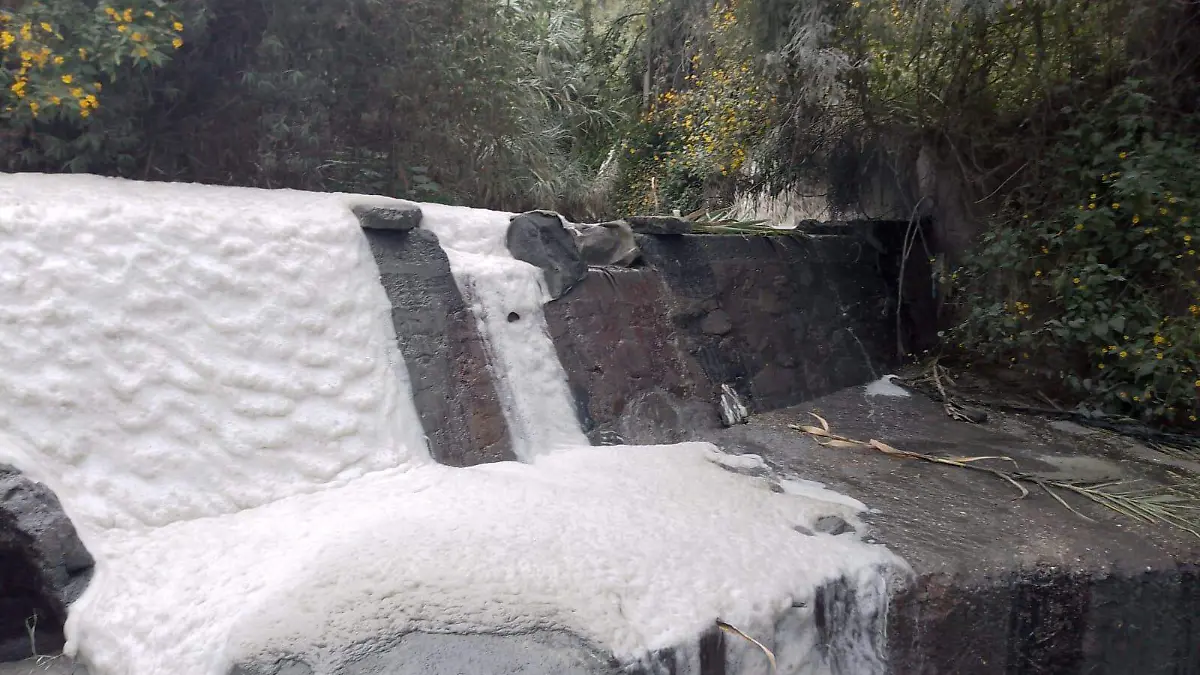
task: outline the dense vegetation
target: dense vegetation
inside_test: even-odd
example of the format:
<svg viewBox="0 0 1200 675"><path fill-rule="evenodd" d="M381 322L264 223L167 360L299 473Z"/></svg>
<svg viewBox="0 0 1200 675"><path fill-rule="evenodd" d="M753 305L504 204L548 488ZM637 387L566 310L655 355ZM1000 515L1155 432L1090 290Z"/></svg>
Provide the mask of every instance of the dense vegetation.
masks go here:
<svg viewBox="0 0 1200 675"><path fill-rule="evenodd" d="M868 178L884 180L902 217L932 214L971 241L922 231L923 242L948 256L942 283L948 318L946 351L1019 369L1093 406L1158 422L1193 424L1200 411L1200 262L1195 253L1200 141L1200 6L1193 0L264 0L0 0L0 169L87 172L142 178L369 192L505 208L555 207L579 219L630 211L691 212L729 208L740 194L784 194L818 185L835 212L858 210Z"/></svg>

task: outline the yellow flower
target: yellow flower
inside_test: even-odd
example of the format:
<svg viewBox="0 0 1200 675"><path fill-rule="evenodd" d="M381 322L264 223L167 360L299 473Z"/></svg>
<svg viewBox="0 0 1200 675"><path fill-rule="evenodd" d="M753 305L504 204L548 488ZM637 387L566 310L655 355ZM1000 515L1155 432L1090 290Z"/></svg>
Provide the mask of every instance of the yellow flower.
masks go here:
<svg viewBox="0 0 1200 675"><path fill-rule="evenodd" d="M184 43L182 39L177 37L173 39L172 44L175 49L180 49Z"/></svg>
<svg viewBox="0 0 1200 675"><path fill-rule="evenodd" d="M1187 419L1192 422L1196 422L1197 420L1197 416L1193 415L1192 415Z"/></svg>
<svg viewBox="0 0 1200 675"><path fill-rule="evenodd" d="M1097 197L1098 196L1094 193L1090 194L1090 200L1095 200Z"/></svg>
<svg viewBox="0 0 1200 675"><path fill-rule="evenodd" d="M1102 364L1098 364L1098 369L1102 370L1106 368L1105 364L1101 363Z"/></svg>
<svg viewBox="0 0 1200 675"><path fill-rule="evenodd" d="M1036 272L1035 270L1035 277L1040 277L1042 276L1042 272L1041 270L1037 270Z"/></svg>
<svg viewBox="0 0 1200 675"><path fill-rule="evenodd" d="M1122 152L1118 154L1119 159L1123 160L1127 158L1127 153L1123 152Z"/></svg>
<svg viewBox="0 0 1200 675"><path fill-rule="evenodd" d="M139 32L135 32L131 35L131 39L135 42L140 42L144 39L143 35Z"/></svg>
<svg viewBox="0 0 1200 675"><path fill-rule="evenodd" d="M128 26L124 24L121 24L117 26L118 33L119 32L123 33L128 30Z"/></svg>
<svg viewBox="0 0 1200 675"><path fill-rule="evenodd" d="M53 29L51 25L47 22L43 22L39 25L43 30L48 33L52 33Z"/></svg>
<svg viewBox="0 0 1200 675"><path fill-rule="evenodd" d="M85 60L87 59L87 55L88 53L86 49L82 48L81 47L78 51L79 55L81 59Z"/></svg>
<svg viewBox="0 0 1200 675"><path fill-rule="evenodd" d="M1081 279L1077 277L1072 279L1073 283L1077 285L1081 283Z"/></svg>
<svg viewBox="0 0 1200 675"><path fill-rule="evenodd" d="M1173 197L1169 197L1169 204L1171 204L1173 205L1177 203L1177 199Z"/></svg>
<svg viewBox="0 0 1200 675"><path fill-rule="evenodd" d="M1048 248L1043 246L1040 251L1044 254L1048 254Z"/></svg>
<svg viewBox="0 0 1200 675"><path fill-rule="evenodd" d="M178 21L173 22L173 27L175 31L180 32L184 30L184 27L182 23Z"/></svg>
<svg viewBox="0 0 1200 675"><path fill-rule="evenodd" d="M154 18L156 14L152 11L144 11L144 16L148 18Z"/></svg>
<svg viewBox="0 0 1200 675"><path fill-rule="evenodd" d="M1081 223L1077 223L1079 224L1076 224L1074 229L1078 231L1082 231L1084 229L1084 225Z"/></svg>
<svg viewBox="0 0 1200 675"><path fill-rule="evenodd" d="M128 23L133 21L133 12L131 8L127 8L122 14L124 21Z"/></svg>
<svg viewBox="0 0 1200 675"><path fill-rule="evenodd" d="M1111 206L1113 210L1119 210L1120 206L1120 203L1114 202Z"/></svg>
<svg viewBox="0 0 1200 675"><path fill-rule="evenodd" d="M61 77L61 81L65 84L71 84L73 81L73 77L69 74L65 74Z"/></svg>
<svg viewBox="0 0 1200 675"><path fill-rule="evenodd" d="M50 100L53 105L59 105L61 102L61 98L57 96L52 96L51 95Z"/></svg>
<svg viewBox="0 0 1200 675"><path fill-rule="evenodd" d="M55 65L61 65L64 63L65 59L61 56L58 56L54 57L53 61Z"/></svg>
<svg viewBox="0 0 1200 675"><path fill-rule="evenodd" d="M1096 204L1095 203L1091 203L1088 205L1088 209L1094 210L1096 208Z"/></svg>
<svg viewBox="0 0 1200 675"><path fill-rule="evenodd" d="M1156 359L1158 360L1162 360L1164 359L1164 355L1161 353L1157 353L1156 355Z"/></svg>
<svg viewBox="0 0 1200 675"><path fill-rule="evenodd" d="M1128 353L1126 351L1122 351L1119 353L1119 357L1123 359L1127 357Z"/></svg>
<svg viewBox="0 0 1200 675"><path fill-rule="evenodd" d="M1140 223L1140 216L1135 214L1132 219L1132 223L1136 225L1136 224Z"/></svg>
<svg viewBox="0 0 1200 675"><path fill-rule="evenodd" d="M81 118L86 118L90 116L90 111L86 109L81 109L80 114Z"/></svg>
<svg viewBox="0 0 1200 675"><path fill-rule="evenodd" d="M82 88L75 87L75 88L70 89L69 93L70 93L72 97L77 98L81 98L85 95Z"/></svg>
<svg viewBox="0 0 1200 675"><path fill-rule="evenodd" d="M1194 383L1197 388L1200 388L1200 380L1196 380L1196 382Z"/></svg>
<svg viewBox="0 0 1200 675"><path fill-rule="evenodd" d="M1153 339L1154 344L1159 345L1163 344L1167 341L1163 336L1159 335L1155 335Z"/></svg>
<svg viewBox="0 0 1200 675"><path fill-rule="evenodd" d="M1169 211L1165 208L1161 208L1160 206L1159 213L1161 215L1167 215Z"/></svg>

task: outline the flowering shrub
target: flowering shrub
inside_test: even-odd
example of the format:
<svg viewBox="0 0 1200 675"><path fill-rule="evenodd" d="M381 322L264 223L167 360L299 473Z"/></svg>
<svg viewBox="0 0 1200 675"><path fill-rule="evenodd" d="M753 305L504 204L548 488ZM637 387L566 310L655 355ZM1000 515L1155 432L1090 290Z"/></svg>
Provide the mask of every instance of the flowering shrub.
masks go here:
<svg viewBox="0 0 1200 675"><path fill-rule="evenodd" d="M1036 186L1015 196L1006 213L986 233L982 248L961 272L968 318L957 331L961 347L1033 373L1058 378L1080 397L1099 402L1104 409L1153 421L1195 424L1200 411L1200 228L1196 225L1200 212L1200 119L1174 119L1169 130L1156 121L1154 103L1131 82L1117 90L1058 139L1048 158L1061 178L1057 184Z"/></svg>
<svg viewBox="0 0 1200 675"><path fill-rule="evenodd" d="M157 66L165 62L172 51L182 47L184 25L171 13L152 0L133 0L119 7L102 3L94 7L80 0L48 0L31 2L14 11L0 11L0 118L11 128L32 125L36 120L47 121L62 119L81 124L100 108L104 81L113 77L122 65Z"/></svg>
<svg viewBox="0 0 1200 675"><path fill-rule="evenodd" d="M664 91L641 116L639 129L628 139L626 148L632 168L626 175L634 200L629 206L636 210L672 207L687 211L695 209L705 197L705 185L732 182L748 161L754 147L770 129L776 101L749 54L749 44L738 21L738 0L729 0L715 4L708 15L711 28L704 46L691 43L692 56L687 64L682 86Z"/></svg>

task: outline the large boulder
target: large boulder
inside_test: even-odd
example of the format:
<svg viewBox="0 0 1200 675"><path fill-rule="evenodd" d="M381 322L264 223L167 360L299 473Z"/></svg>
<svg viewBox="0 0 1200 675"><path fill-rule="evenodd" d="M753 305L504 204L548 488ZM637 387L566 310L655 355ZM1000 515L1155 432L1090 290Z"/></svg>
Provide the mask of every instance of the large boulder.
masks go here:
<svg viewBox="0 0 1200 675"><path fill-rule="evenodd" d="M587 276L588 265L583 261L575 236L566 226L562 217L556 213L544 211L535 211L513 216L506 237L506 244L513 257L536 266L543 270L550 294L555 299L559 298Z"/></svg>
<svg viewBox="0 0 1200 675"><path fill-rule="evenodd" d="M64 645L63 626L69 605L82 593L90 578L94 561L84 546L55 495L45 486L28 479L10 467L0 465L0 662L21 660L35 655L56 654Z"/></svg>
<svg viewBox="0 0 1200 675"><path fill-rule="evenodd" d="M617 266L628 267L640 258L641 253L630 225L622 220L598 224L580 224L572 226L583 261L590 266Z"/></svg>

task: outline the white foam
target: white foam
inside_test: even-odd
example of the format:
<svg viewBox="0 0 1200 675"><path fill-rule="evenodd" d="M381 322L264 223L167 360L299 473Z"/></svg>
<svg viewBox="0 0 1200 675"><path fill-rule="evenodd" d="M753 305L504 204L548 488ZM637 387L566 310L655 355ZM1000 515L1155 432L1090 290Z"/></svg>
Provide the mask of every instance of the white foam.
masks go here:
<svg viewBox="0 0 1200 675"><path fill-rule="evenodd" d="M899 398L906 398L911 396L910 392L892 381L898 376L894 375L885 375L885 376L865 386L865 395L869 397L881 396Z"/></svg>
<svg viewBox="0 0 1200 675"><path fill-rule="evenodd" d="M523 462L558 448L588 445L571 402L572 396L545 323L543 306L550 298L541 269L513 258L507 250L505 238L511 214L477 209L425 205L422 227L436 233L448 256L457 285L478 320L491 364L500 371L495 379L517 455Z"/></svg>
<svg viewBox="0 0 1200 675"><path fill-rule="evenodd" d="M358 223L336 197L306 193L138 183L83 176L0 175L0 352L0 454L70 498L69 513L77 524L94 527L163 525L177 520L231 513L289 495L338 484L367 473L427 460L407 378L396 348L387 301Z"/></svg>
<svg viewBox="0 0 1200 675"><path fill-rule="evenodd" d="M100 675L225 675L232 664L264 654L289 653L311 657L319 674L328 673L338 649L416 629L443 632L567 629L627 660L693 639L720 618L775 643L791 673L867 673L833 668L833 659L872 662L862 644L835 654L823 648L812 613L819 585L848 578L866 618L886 605L888 588L878 568L905 569L889 551L850 538L800 534L825 514L853 518L856 504L771 492L766 479L735 475L720 466L760 466L756 460L724 457L711 444L606 448L570 447L559 424L570 408L557 362L514 366L517 338L485 326L511 386L510 399L531 440L562 448L551 455L526 450L535 461L454 469L429 462L374 264L340 197L128 182L82 177L0 176L0 344L12 352L0 365L1 456L52 487L98 562L91 584L69 612L67 649ZM493 216L426 206L428 218L490 233L488 242L463 237L451 254L496 257ZM764 672L762 658L747 647L733 673ZM532 302L524 271L508 278L520 303ZM513 297L480 293L479 311L489 312Z"/></svg>

